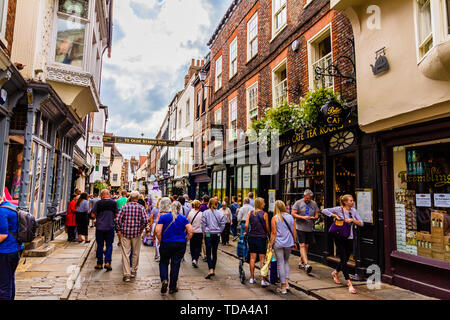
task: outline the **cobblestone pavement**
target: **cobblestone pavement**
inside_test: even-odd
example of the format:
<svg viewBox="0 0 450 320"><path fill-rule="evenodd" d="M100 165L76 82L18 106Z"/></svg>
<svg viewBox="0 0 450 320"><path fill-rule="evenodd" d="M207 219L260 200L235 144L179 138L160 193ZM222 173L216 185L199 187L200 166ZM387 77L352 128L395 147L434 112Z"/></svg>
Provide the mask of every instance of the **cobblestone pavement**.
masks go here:
<svg viewBox="0 0 450 320"><path fill-rule="evenodd" d="M274 285L263 289L259 283L251 285L247 282L244 286L239 282L238 265L238 260L224 253L219 251L216 276L212 281L204 279L208 270L206 262L200 261L198 269L194 269L191 264L191 260L188 248L182 265L178 284L179 292L173 295L161 295L160 291L159 266L154 260L154 247L142 247L137 278L128 284L122 281L122 271L121 252L116 239L113 253L112 272L98 271L94 269L96 263L95 254L95 245L83 268L72 292L68 300L316 300L302 292L294 290L287 295L278 294ZM246 265L247 279L249 274L248 265ZM256 276L260 275L258 270Z"/></svg>

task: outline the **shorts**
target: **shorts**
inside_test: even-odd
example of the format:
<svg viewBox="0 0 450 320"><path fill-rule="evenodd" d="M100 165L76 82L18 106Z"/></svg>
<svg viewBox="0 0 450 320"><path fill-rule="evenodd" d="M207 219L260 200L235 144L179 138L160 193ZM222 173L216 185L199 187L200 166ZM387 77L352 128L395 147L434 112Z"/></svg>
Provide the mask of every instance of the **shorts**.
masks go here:
<svg viewBox="0 0 450 320"><path fill-rule="evenodd" d="M249 251L251 253L262 254L266 254L267 250L267 239L265 238L248 237L248 241Z"/></svg>
<svg viewBox="0 0 450 320"><path fill-rule="evenodd" d="M300 245L301 244L305 244L309 245L314 243L314 236L313 232L308 232L297 230L297 233Z"/></svg>

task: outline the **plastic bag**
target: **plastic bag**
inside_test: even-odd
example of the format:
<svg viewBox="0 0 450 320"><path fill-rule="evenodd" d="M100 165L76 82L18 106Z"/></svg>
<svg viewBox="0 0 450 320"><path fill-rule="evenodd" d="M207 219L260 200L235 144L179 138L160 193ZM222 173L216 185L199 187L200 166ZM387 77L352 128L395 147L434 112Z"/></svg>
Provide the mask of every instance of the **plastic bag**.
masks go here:
<svg viewBox="0 0 450 320"><path fill-rule="evenodd" d="M272 249L269 244L266 254L263 268L261 270L261 276L266 277L268 276L269 271L272 258Z"/></svg>

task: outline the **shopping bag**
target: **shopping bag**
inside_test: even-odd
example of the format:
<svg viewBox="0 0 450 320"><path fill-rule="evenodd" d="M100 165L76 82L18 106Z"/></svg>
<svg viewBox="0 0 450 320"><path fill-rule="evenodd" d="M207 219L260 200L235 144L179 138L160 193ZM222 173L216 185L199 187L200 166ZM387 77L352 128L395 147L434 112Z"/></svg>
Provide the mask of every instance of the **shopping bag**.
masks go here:
<svg viewBox="0 0 450 320"><path fill-rule="evenodd" d="M272 250L270 246L269 245L266 254L264 265L262 269L261 270L261 276L266 277L268 276L269 272L269 270L272 258Z"/></svg>
<svg viewBox="0 0 450 320"><path fill-rule="evenodd" d="M270 266L270 283L272 284L276 284L278 281L278 272L277 265L277 261L273 256Z"/></svg>

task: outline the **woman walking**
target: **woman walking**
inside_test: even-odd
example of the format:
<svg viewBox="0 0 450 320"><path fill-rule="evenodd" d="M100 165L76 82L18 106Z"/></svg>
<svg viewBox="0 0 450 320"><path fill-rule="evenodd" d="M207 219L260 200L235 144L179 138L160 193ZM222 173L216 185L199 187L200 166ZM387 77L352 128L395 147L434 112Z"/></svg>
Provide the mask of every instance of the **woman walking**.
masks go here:
<svg viewBox="0 0 450 320"><path fill-rule="evenodd" d="M352 195L345 195L340 198L341 206L322 210L322 213L339 221L344 221L344 226L349 223L350 227L350 235L346 238L335 235L333 237L340 259L340 261L335 271L332 272L333 279L336 284L340 284L338 275L341 270L343 273L349 289L349 293L353 294L357 293L351 282L347 265L349 258L353 251L353 224L362 227L364 224L358 212L354 207L355 202Z"/></svg>
<svg viewBox="0 0 450 320"><path fill-rule="evenodd" d="M193 208L188 215L188 219L194 230L194 234L190 242L190 249L192 260L192 265L194 268L198 268L198 262L202 248L203 237L202 224L201 225L202 219L202 212L200 211L201 201L195 200L192 204Z"/></svg>
<svg viewBox="0 0 450 320"><path fill-rule="evenodd" d="M86 193L82 193L79 198L76 205L76 221L78 236L78 241L83 243L82 236L86 237L84 238L85 243L91 243L88 239L89 211L88 194Z"/></svg>
<svg viewBox="0 0 450 320"><path fill-rule="evenodd" d="M151 230L154 245L155 247L155 260L156 262L160 262L160 243L157 238L155 230L161 216L170 212L170 205L165 207L163 212L160 208L161 208L160 203L163 198L160 198L157 203L156 207L152 208L150 220L152 223L152 232Z"/></svg>
<svg viewBox="0 0 450 320"><path fill-rule="evenodd" d="M256 282L254 276L256 260L257 255L259 255L260 263L262 268L264 264L267 248L268 232L269 228L268 215L264 210L265 204L264 199L258 197L255 201L255 209L248 214L245 225L245 231L248 236L248 241L250 256L250 272L251 276L249 281L252 285ZM261 285L264 287L269 286L269 284L261 275ZM250 232L248 231L250 226Z"/></svg>
<svg viewBox="0 0 450 320"><path fill-rule="evenodd" d="M79 196L75 194L73 195L72 195L70 203L69 202L65 223L66 228L67 226L68 240L70 242L78 242L75 238L76 226L77 226L76 219L76 206Z"/></svg>
<svg viewBox="0 0 450 320"><path fill-rule="evenodd" d="M194 233L192 226L186 218L182 214L178 214L183 210L181 205L178 201L172 204L169 198L163 198L160 203L161 213L168 211L171 207L171 212L160 216L155 232L160 245L160 249L161 259L159 267L160 271L160 278L162 283L161 292L164 295L167 291L168 286L169 288L169 295L178 292L177 284L180 267L181 262L184 256L186 249L186 244L192 237ZM169 284L169 263L170 265L170 282Z"/></svg>
<svg viewBox="0 0 450 320"><path fill-rule="evenodd" d="M230 228L232 221L232 214L227 202L223 200L222 204L222 208L220 210L221 214L225 216L226 220L225 227L222 233L221 232L222 241L222 245L229 245Z"/></svg>
<svg viewBox="0 0 450 320"><path fill-rule="evenodd" d="M220 240L220 235L225 228L226 220L225 216L217 210L218 202L213 198L209 200L208 205L209 209L202 213L202 231L205 237L206 251L207 260L208 264L209 272L205 279L210 279L215 275L215 271L217 260L217 251Z"/></svg>
<svg viewBox="0 0 450 320"><path fill-rule="evenodd" d="M287 290L289 289L289 283L288 283L290 275L289 258L292 248L297 242L297 234L294 225L294 220L292 216L288 214L284 202L278 200L275 203L274 216L271 222L271 227L272 227L270 244L276 256L278 273L280 278L281 286L279 290L282 294L287 294Z"/></svg>

